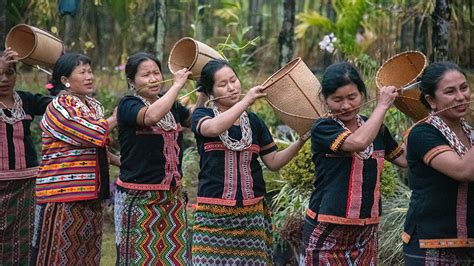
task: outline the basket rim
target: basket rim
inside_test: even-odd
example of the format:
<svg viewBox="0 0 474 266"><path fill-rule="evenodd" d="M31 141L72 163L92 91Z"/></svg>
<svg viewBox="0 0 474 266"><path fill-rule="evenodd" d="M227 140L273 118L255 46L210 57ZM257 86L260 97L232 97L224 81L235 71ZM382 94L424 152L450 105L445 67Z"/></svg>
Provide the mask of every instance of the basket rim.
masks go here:
<svg viewBox="0 0 474 266"><path fill-rule="evenodd" d="M380 83L380 75L379 77L380 72L386 64L387 64L399 57L408 54L414 54L421 55L424 60L424 64L422 70L428 65L428 61L426 55L423 53L419 51L415 50L409 50L394 55L392 56L383 63L379 68L376 73L376 80L375 78L377 88L379 89L383 86ZM413 79L406 84L409 84L413 82L421 75L423 71L419 71L421 72Z"/></svg>
<svg viewBox="0 0 474 266"><path fill-rule="evenodd" d="M189 65L188 70L192 68L195 64L197 62L197 58L198 52L199 54L198 47L199 47L196 41L196 40L191 37L184 37L180 39L179 39L173 46L170 52L170 54L168 58L168 68L172 74L173 74L177 73L171 68L171 58L175 49L177 45L186 40L191 40L194 44L196 48L195 50L194 59L190 66Z"/></svg>
<svg viewBox="0 0 474 266"><path fill-rule="evenodd" d="M5 47L7 47L9 46L7 42L8 42L9 38L11 35L14 29L15 29L22 27L26 27L29 31L30 29L31 33L35 36L35 42L32 48L27 54L22 57L19 57L18 60L23 60L29 57L33 52L36 48L38 43L38 39L35 31L33 30L32 29L30 25L24 24L18 24L14 26L13 26L8 33L5 38Z"/></svg>
<svg viewBox="0 0 474 266"><path fill-rule="evenodd" d="M302 60L302 58L300 57L296 57L279 69L264 81L264 82L260 85L264 87L263 90L264 91L274 84L278 81L282 79L286 74L294 69ZM268 82L275 76L281 72L284 68L293 63L295 64L290 68L280 77L272 82L268 84L266 83Z"/></svg>

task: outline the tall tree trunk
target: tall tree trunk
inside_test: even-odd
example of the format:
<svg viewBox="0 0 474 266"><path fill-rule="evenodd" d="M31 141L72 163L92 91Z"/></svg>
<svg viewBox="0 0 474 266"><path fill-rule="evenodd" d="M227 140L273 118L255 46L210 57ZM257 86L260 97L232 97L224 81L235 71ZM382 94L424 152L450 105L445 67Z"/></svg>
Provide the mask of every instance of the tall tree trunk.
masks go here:
<svg viewBox="0 0 474 266"><path fill-rule="evenodd" d="M470 26L470 46L469 44L470 50L470 55L469 66L470 68L474 68L474 27ZM469 13L471 23L473 20L474 22L474 16L473 3L471 0L469 3Z"/></svg>
<svg viewBox="0 0 474 266"><path fill-rule="evenodd" d="M107 12L108 8L105 5L95 6L96 24L96 34L97 38L96 39L98 51L98 65L102 67L109 65L107 61L108 57L104 55L110 54L110 52L118 54L119 50L111 51L110 46L114 30L113 27L113 20L111 15ZM113 63L114 64L118 63L115 60Z"/></svg>
<svg viewBox="0 0 474 266"><path fill-rule="evenodd" d="M414 32L413 36L415 49L422 52L426 55L427 53L427 35L428 27L427 18L420 16L416 16L415 19L414 28Z"/></svg>
<svg viewBox="0 0 474 266"><path fill-rule="evenodd" d="M326 7L326 17L332 21L333 22L335 22L336 18L336 16L332 1L333 0L327 0ZM331 65L333 61L333 55L330 53L324 52L323 58L324 68L324 69ZM312 46L315 45L316 41L316 39L314 38ZM334 0L336 1L338 0Z"/></svg>
<svg viewBox="0 0 474 266"><path fill-rule="evenodd" d="M72 48L73 44L75 44L75 28L74 17L70 13L63 15L64 25L65 25L64 34L64 42L65 44L69 49Z"/></svg>
<svg viewBox="0 0 474 266"><path fill-rule="evenodd" d="M432 15L433 23L433 33L432 38L433 46L433 50L432 61L444 61L448 60L448 48L449 30L449 26L451 15L451 0L436 0L436 5Z"/></svg>
<svg viewBox="0 0 474 266"><path fill-rule="evenodd" d="M400 48L402 51L409 50L411 46L411 44L410 40L414 39L412 37L411 39L410 33L412 33L414 31L410 28L412 28L412 21L410 20L406 20L408 21L403 22L401 30L400 43Z"/></svg>
<svg viewBox="0 0 474 266"><path fill-rule="evenodd" d="M278 40L279 40L279 48L280 52L279 61L279 66L281 67L283 66L292 59L294 50L294 38L295 16L295 0L284 0L283 6L284 8L284 15L283 19L282 28L280 32Z"/></svg>
<svg viewBox="0 0 474 266"><path fill-rule="evenodd" d="M79 47L79 37L81 30L81 21L83 18L84 13L83 10L85 3L81 1L77 0L59 0L58 10L61 17L62 22L64 25L64 32L62 37L67 50L73 50L77 47Z"/></svg>
<svg viewBox="0 0 474 266"><path fill-rule="evenodd" d="M412 46L413 48L412 43L413 39L411 35L412 32L413 34L413 28L412 30L413 24L413 20L410 18L409 20L405 20L405 18L402 18L402 24L400 40L400 48L402 51L407 50L409 50ZM407 0L406 5L407 9L413 5L413 0ZM403 17L407 17L409 16L405 16Z"/></svg>
<svg viewBox="0 0 474 266"><path fill-rule="evenodd" d="M155 0L155 55L162 63L164 56L165 41L166 31L166 0Z"/></svg>
<svg viewBox="0 0 474 266"><path fill-rule="evenodd" d="M295 27L295 0L283 0L283 21L280 33L278 37L278 42L280 50L280 56L278 60L278 64L282 67L287 63L293 58L294 45Z"/></svg>
<svg viewBox="0 0 474 266"><path fill-rule="evenodd" d="M248 33L247 33L250 40L251 40L257 37L263 37L262 30L262 8L264 1L262 0L250 0L249 2L248 15L248 25L252 27ZM247 53L252 56L254 51L256 50L256 46L249 46L247 50ZM261 44L262 43L262 39L260 39L257 43ZM251 57L249 61L253 61L253 57Z"/></svg>
<svg viewBox="0 0 474 266"><path fill-rule="evenodd" d="M258 36L262 36L262 12L263 0L250 0L249 3L248 21L248 25L252 27L252 28L249 33L249 37L252 39Z"/></svg>
<svg viewBox="0 0 474 266"><path fill-rule="evenodd" d="M278 5L273 3L269 5L270 7L270 15L271 17L272 19L268 19L270 21L274 21L270 25L265 33L266 36L273 36L274 33L279 30L278 27L278 23L275 23L275 20L271 20L275 18L279 18L279 9L281 5Z"/></svg>
<svg viewBox="0 0 474 266"><path fill-rule="evenodd" d="M195 8L199 8L198 15L195 22L195 36L197 40L203 41L205 40L204 31L204 24L206 20L203 19L206 12L206 8L202 8L206 3L208 1L204 0L198 0L198 6Z"/></svg>
<svg viewBox="0 0 474 266"><path fill-rule="evenodd" d="M8 1L4 0L1 0L0 3L0 51L2 51L5 49L4 44L5 44L6 32L6 6L7 8L6 2Z"/></svg>

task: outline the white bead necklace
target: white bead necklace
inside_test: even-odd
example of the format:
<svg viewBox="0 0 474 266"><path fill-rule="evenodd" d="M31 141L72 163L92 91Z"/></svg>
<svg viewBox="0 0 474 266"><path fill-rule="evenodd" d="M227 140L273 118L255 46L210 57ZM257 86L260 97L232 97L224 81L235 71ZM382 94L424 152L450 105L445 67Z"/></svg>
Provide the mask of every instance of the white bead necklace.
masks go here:
<svg viewBox="0 0 474 266"><path fill-rule="evenodd" d="M166 131L176 130L177 128L177 124L172 113L171 114L171 110L169 110L164 117L160 119L161 120L157 122L156 125ZM147 107L151 105L150 101L137 94L134 95L141 100ZM158 95L157 98L159 98Z"/></svg>
<svg viewBox="0 0 474 266"><path fill-rule="evenodd" d="M249 120L247 112L244 111L239 118L240 128L242 133L242 137L240 140L236 140L229 136L228 130L226 130L221 134L219 136L220 140L223 142L224 146L231 150L236 151L241 151L247 149L252 143L252 131ZM219 116L220 112L214 102L211 102L211 106L215 116Z"/></svg>
<svg viewBox="0 0 474 266"><path fill-rule="evenodd" d="M0 104L4 107L0 108L0 120L1 120L9 124L13 124L24 119L26 115L25 110L24 112L22 101L20 97L16 91L13 92L14 103L12 107L13 108L8 108L4 103L0 101ZM3 109L7 109L11 114L11 116L8 116L5 114Z"/></svg>

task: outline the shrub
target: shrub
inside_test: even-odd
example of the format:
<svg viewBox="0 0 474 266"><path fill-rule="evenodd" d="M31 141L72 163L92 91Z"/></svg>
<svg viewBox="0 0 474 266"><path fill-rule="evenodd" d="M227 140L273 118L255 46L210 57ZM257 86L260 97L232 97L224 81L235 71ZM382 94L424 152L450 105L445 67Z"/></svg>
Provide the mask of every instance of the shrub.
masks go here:
<svg viewBox="0 0 474 266"><path fill-rule="evenodd" d="M387 198L393 196L397 188L397 181L399 178L396 168L392 163L385 161L384 164L384 168L380 178L381 192L382 196Z"/></svg>

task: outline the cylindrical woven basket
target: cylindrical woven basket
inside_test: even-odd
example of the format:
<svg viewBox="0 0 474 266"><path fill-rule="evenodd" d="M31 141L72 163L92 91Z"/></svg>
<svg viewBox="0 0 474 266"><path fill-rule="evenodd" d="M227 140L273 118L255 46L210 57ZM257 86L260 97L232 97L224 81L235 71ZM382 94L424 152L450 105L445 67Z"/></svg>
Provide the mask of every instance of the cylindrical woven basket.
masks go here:
<svg viewBox="0 0 474 266"><path fill-rule="evenodd" d="M189 77L194 80L198 80L200 76L202 69L206 63L213 59L223 59L223 57L216 51L214 49L203 43L195 40L189 37L184 37L176 42L173 47L170 53L168 61L168 66L170 70L173 74L183 68L187 68L193 74Z"/></svg>
<svg viewBox="0 0 474 266"><path fill-rule="evenodd" d="M262 85L267 95L266 100L272 107L279 118L287 125L301 135L307 132L317 118L321 117L324 112L322 104L319 97L319 92L321 88L320 83L300 57L294 59L267 79Z"/></svg>
<svg viewBox="0 0 474 266"><path fill-rule="evenodd" d="M421 74L428 63L425 55L418 51L406 51L393 56L386 61L384 63L378 70L376 74L376 84L379 89L385 86L394 86L398 88L402 88L416 81ZM420 98L421 92L419 88L413 88L406 91L400 91L399 96L395 99L394 104L399 110L411 118L415 121L419 121L427 116L428 112L425 106L421 103Z"/></svg>
<svg viewBox="0 0 474 266"><path fill-rule="evenodd" d="M10 47L18 53L18 59L24 63L32 66L37 65L49 68L53 68L56 62L63 53L64 51L64 45L62 41L51 33L41 29L25 24L19 24L10 29L6 37L5 46Z"/></svg>

